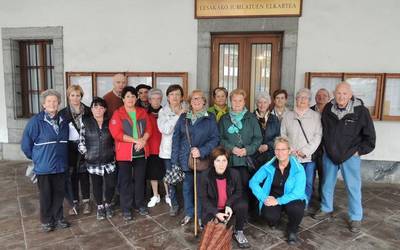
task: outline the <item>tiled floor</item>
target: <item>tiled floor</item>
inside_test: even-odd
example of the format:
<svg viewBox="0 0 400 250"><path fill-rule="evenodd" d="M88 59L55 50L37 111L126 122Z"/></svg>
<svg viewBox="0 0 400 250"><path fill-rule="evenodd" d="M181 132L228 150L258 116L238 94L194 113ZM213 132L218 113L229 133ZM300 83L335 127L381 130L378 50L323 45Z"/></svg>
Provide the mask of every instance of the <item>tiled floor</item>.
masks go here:
<svg viewBox="0 0 400 250"><path fill-rule="evenodd" d="M150 216L142 216L135 214L133 221L127 223L123 221L119 212L111 220L97 221L93 212L91 216L76 216L67 218L72 224L72 228L46 233L41 232L39 220L39 206L36 186L31 183L24 175L27 162L5 161L0 161L0 249L106 249L195 249L199 240L193 237L193 226L180 227L179 221L183 216L182 212L178 217L169 217L167 204L162 202L150 211ZM346 193L342 183L338 183L336 191L336 210L334 219L319 222L307 217L303 219L299 235L300 241L296 247L289 247L286 243L286 237L284 231L285 226L282 222L278 229L272 230L262 222L253 220L245 226L245 232L254 249L395 249L399 249L400 239L400 185L385 185L371 184L363 186L364 219L362 232L357 234L349 233L346 224ZM238 248L234 241L233 247Z"/></svg>

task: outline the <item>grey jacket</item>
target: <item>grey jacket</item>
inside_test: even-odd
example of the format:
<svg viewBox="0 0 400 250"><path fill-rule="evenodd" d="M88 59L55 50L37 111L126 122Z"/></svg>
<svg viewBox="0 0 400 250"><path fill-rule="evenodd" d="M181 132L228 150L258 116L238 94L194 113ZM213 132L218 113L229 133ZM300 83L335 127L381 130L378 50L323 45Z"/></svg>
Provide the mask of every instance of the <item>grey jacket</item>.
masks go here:
<svg viewBox="0 0 400 250"><path fill-rule="evenodd" d="M289 139L291 146L292 150L299 150L303 152L307 157L297 159L302 163L311 162L311 156L317 149L321 141L322 137L322 131L321 118L319 113L312 110L308 109L304 115L300 118L296 112L292 111L286 112L282 120L281 127L281 136L285 136ZM298 119L301 121L304 130L308 139L309 143L307 141L301 129Z"/></svg>

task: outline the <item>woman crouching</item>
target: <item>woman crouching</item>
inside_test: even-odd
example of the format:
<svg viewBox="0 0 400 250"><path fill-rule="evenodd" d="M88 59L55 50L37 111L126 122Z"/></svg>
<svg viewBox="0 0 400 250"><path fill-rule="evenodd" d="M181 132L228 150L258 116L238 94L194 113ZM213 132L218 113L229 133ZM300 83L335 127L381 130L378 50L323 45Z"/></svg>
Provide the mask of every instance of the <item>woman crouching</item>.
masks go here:
<svg viewBox="0 0 400 250"><path fill-rule="evenodd" d="M220 145L211 152L211 162L214 166L203 172L201 178L201 186L200 195L202 207L202 220L205 224L215 218L222 222L226 222L233 216L235 219L235 231L234 235L235 239L238 243L240 248L249 248L250 245L243 232L243 228L247 215L248 206L246 200L242 196L242 183L237 170L228 167L229 152Z"/></svg>
<svg viewBox="0 0 400 250"><path fill-rule="evenodd" d="M297 233L300 222L301 223L304 213L304 208L307 200L305 192L306 178L304 168L294 156L290 156L290 147L288 139L284 137L276 137L274 145L275 157L259 169L251 179L249 184L252 191L259 201L259 209L262 215L267 221L272 228L278 224L281 217L281 210L285 211L288 216L288 223L287 227L288 239L288 243L292 245L297 243ZM264 182L262 186L259 185Z"/></svg>

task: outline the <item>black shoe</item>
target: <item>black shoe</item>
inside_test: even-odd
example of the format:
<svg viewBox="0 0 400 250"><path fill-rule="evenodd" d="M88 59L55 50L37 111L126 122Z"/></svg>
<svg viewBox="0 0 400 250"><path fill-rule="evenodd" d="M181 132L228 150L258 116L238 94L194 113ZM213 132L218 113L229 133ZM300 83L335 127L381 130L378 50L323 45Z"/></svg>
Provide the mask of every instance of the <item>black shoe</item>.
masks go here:
<svg viewBox="0 0 400 250"><path fill-rule="evenodd" d="M125 221L129 221L132 220L132 214L129 212L124 212L123 214L123 218Z"/></svg>
<svg viewBox="0 0 400 250"><path fill-rule="evenodd" d="M243 232L244 231L239 230L235 232L234 233L233 235L235 240L237 241L239 248L250 248L251 246L248 241Z"/></svg>
<svg viewBox="0 0 400 250"><path fill-rule="evenodd" d="M169 215L173 217L177 216L179 209L179 207L177 206L173 206L170 208Z"/></svg>
<svg viewBox="0 0 400 250"><path fill-rule="evenodd" d="M114 209L120 206L120 196L119 194L115 194L111 203L111 204Z"/></svg>
<svg viewBox="0 0 400 250"><path fill-rule="evenodd" d="M70 227L71 225L69 222L64 219L59 220L56 224L56 227L60 229L64 229Z"/></svg>
<svg viewBox="0 0 400 250"><path fill-rule="evenodd" d="M138 211L140 215L145 216L149 214L148 209L145 207L140 207Z"/></svg>
<svg viewBox="0 0 400 250"><path fill-rule="evenodd" d="M107 204L105 206L105 210L107 218L112 218L114 214L113 210L111 205Z"/></svg>
<svg viewBox="0 0 400 250"><path fill-rule="evenodd" d="M318 211L313 215L311 217L316 220L323 220L329 218L333 217L332 216L332 213L330 212L325 212L321 210Z"/></svg>
<svg viewBox="0 0 400 250"><path fill-rule="evenodd" d="M97 210L96 216L97 220L104 220L106 216L106 211L104 207L98 207Z"/></svg>
<svg viewBox="0 0 400 250"><path fill-rule="evenodd" d="M45 223L47 224L42 224L42 231L48 233L46 232L50 232L54 230L54 225L51 223Z"/></svg>
<svg viewBox="0 0 400 250"><path fill-rule="evenodd" d="M297 234L295 233L289 233L288 236L288 243L289 245L293 245L297 244L298 238L297 239Z"/></svg>

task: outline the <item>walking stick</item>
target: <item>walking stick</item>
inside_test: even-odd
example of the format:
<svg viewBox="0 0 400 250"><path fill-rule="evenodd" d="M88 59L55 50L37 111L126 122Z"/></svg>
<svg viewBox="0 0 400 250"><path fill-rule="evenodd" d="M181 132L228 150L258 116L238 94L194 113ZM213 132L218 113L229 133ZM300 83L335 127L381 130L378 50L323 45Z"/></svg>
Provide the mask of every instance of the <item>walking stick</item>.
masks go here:
<svg viewBox="0 0 400 250"><path fill-rule="evenodd" d="M195 238L197 235L197 225L198 221L197 206L197 172L196 159L194 159L194 165L193 163L194 171L194 232Z"/></svg>

